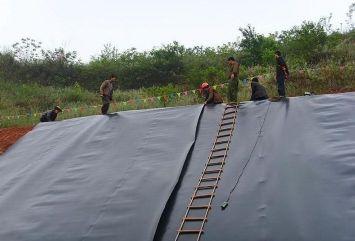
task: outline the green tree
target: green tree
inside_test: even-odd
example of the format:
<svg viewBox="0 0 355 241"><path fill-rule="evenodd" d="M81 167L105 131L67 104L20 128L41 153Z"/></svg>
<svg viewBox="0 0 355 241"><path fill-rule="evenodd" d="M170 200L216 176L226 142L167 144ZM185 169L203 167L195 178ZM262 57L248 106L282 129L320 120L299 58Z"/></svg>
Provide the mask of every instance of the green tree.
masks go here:
<svg viewBox="0 0 355 241"><path fill-rule="evenodd" d="M293 60L293 62L299 65L310 64L317 64L321 59L319 53L321 53L327 41L327 34L324 26L321 21L317 23L313 22L308 22L304 21L301 26L296 26L287 31L283 31L279 36L281 46L284 53L288 58Z"/></svg>
<svg viewBox="0 0 355 241"><path fill-rule="evenodd" d="M242 56L242 63L248 66L259 65L265 65L270 64L273 60L274 52L277 47L277 43L273 34L267 37L257 33L255 30L255 28L250 25L246 25L248 26L244 28L238 28L242 34L242 39L240 45Z"/></svg>

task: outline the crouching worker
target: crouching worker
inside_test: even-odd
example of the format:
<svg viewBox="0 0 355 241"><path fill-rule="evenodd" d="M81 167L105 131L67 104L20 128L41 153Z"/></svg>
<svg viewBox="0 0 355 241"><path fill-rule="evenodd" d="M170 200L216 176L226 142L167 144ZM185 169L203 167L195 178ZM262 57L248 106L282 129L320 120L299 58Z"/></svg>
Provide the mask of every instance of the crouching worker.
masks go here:
<svg viewBox="0 0 355 241"><path fill-rule="evenodd" d="M268 99L268 96L265 87L260 84L258 79L259 78L255 77L252 79L251 86L252 92L250 100L253 101L258 101Z"/></svg>
<svg viewBox="0 0 355 241"><path fill-rule="evenodd" d="M101 111L103 115L105 115L109 112L108 111L110 105L110 101L112 101L113 89L113 82L117 79L116 75L111 75L109 79L104 81L103 82L100 87L100 94L102 98L102 104Z"/></svg>
<svg viewBox="0 0 355 241"><path fill-rule="evenodd" d="M205 104L218 104L223 103L223 100L220 95L216 90L211 87L210 87L208 83L205 82L201 84L201 89L202 95L205 99L204 105Z"/></svg>
<svg viewBox="0 0 355 241"><path fill-rule="evenodd" d="M48 111L42 114L41 118L40 119L41 122L46 122L55 121L59 112L62 112L62 109L58 106L57 106L52 110Z"/></svg>

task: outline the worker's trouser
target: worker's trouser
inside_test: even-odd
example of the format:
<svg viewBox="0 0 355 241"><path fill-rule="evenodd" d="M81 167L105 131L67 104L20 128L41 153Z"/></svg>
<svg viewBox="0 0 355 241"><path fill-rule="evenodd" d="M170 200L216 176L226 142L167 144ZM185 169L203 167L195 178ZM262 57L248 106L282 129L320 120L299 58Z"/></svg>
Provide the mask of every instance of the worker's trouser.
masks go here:
<svg viewBox="0 0 355 241"><path fill-rule="evenodd" d="M278 92L279 96L283 96L283 98L286 94L285 93L285 76L277 76L277 82Z"/></svg>
<svg viewBox="0 0 355 241"><path fill-rule="evenodd" d="M108 112L109 107L110 103L110 97L105 95L106 96L102 96L102 104L101 111L103 115L107 114Z"/></svg>
<svg viewBox="0 0 355 241"><path fill-rule="evenodd" d="M232 79L228 80L228 94L227 92L228 96L226 97L228 97L228 101L231 102L237 102L238 92L238 81L239 83L238 79Z"/></svg>

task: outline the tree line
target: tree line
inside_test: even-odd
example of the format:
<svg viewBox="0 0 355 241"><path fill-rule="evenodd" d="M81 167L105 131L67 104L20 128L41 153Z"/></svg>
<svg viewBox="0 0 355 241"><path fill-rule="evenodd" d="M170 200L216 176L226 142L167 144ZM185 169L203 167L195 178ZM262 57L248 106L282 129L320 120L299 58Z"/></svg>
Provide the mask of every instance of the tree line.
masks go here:
<svg viewBox="0 0 355 241"><path fill-rule="evenodd" d="M87 64L80 61L75 51L68 51L60 47L53 50L43 49L42 43L30 38L23 38L9 49L0 51L0 79L18 83L35 83L48 86L64 86L79 85L89 90L96 90L101 82L110 74L117 74L121 89L135 89L143 87L162 86L169 84L195 87L202 81L207 81L216 84L226 81L226 59L230 56L234 56L241 64L241 73L247 73L247 69L257 66L268 69L274 65L274 50L280 50L285 57L290 68L304 68L322 65L330 63L338 65L344 65L355 61L355 32L352 20L352 14L355 8L355 3L349 7L347 30L332 29L330 18L323 18L316 22L306 21L299 25L283 31L265 35L256 32L255 28L250 25L239 29L241 38L217 47L207 47L197 46L189 48L175 42L143 52L139 52L134 48L121 52L114 46L107 43L99 55L92 58Z"/></svg>

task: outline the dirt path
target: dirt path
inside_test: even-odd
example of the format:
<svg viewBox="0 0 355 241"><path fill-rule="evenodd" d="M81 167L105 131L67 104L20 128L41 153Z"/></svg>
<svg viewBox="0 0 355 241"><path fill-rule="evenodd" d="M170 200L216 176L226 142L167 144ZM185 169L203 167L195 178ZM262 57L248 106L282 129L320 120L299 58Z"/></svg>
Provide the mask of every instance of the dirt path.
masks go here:
<svg viewBox="0 0 355 241"><path fill-rule="evenodd" d="M0 155L5 152L5 150L13 144L20 138L28 132L33 129L32 125L31 127L24 127L16 128L18 127L6 128L1 128L0 131Z"/></svg>

